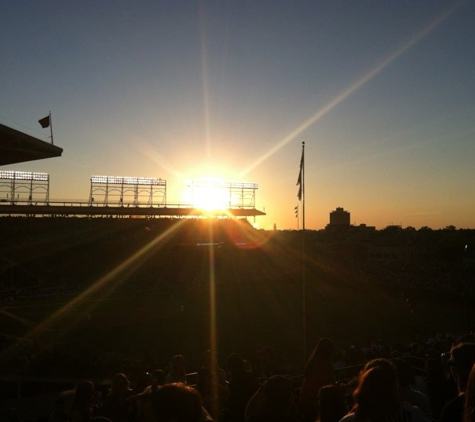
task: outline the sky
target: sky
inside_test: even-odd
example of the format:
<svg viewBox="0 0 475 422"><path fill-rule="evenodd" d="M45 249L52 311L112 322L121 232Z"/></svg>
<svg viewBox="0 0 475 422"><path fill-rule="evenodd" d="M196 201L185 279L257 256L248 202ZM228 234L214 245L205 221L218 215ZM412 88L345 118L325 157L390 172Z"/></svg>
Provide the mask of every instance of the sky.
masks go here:
<svg viewBox="0 0 475 422"><path fill-rule="evenodd" d="M1 1L0 52L0 123L49 142L49 129L42 129L37 121L51 111L55 144L64 149L62 157L6 166L1 169L50 173L50 200L88 200L91 175L103 175L160 178L167 181L167 203L173 204L185 202L186 180L213 177L231 181L259 183L254 206L267 214L256 219L259 229L302 229L304 208L306 229L323 229L329 221L329 213L340 206L351 213L351 224L365 224L381 229L389 225L440 228L475 228L475 1L427 0L242 0L94 1ZM297 181L303 141L305 145L305 199L299 203Z"/></svg>

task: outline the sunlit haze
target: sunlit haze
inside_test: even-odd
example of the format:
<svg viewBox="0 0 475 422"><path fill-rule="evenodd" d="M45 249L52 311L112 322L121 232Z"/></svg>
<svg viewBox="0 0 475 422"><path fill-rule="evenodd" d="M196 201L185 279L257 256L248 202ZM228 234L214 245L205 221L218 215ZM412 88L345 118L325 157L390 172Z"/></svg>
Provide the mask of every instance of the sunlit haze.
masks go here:
<svg viewBox="0 0 475 422"><path fill-rule="evenodd" d="M388 225L475 228L475 1L283 1L96 1L1 2L0 67L0 123L49 142L49 129L41 129L38 120L52 113L54 144L64 149L62 157L6 166L1 169L50 173L50 199L88 199L91 174L166 179L168 203L189 203L204 209L223 207L231 200L222 190L205 187L190 193L189 180L258 182L254 206L268 215L256 218L260 229L296 229L297 181L302 145L305 141L305 192L306 228L324 229L331 211L340 206L351 213L351 222L384 228Z"/></svg>

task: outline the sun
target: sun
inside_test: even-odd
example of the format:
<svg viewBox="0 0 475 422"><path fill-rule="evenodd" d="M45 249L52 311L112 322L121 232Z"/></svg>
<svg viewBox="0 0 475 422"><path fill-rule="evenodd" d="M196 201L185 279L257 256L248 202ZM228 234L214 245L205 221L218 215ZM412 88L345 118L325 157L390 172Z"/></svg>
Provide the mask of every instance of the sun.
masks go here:
<svg viewBox="0 0 475 422"><path fill-rule="evenodd" d="M196 179L187 181L187 186L189 202L195 208L207 211L214 211L229 209L231 200L229 191L226 187L226 182L225 180L213 177L205 177L207 178Z"/></svg>

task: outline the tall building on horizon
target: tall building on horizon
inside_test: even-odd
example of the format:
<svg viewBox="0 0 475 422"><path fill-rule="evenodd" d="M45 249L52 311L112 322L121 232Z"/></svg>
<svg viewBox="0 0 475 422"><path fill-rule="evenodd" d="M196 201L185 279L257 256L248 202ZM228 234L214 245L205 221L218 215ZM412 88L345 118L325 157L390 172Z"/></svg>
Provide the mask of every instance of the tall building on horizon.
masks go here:
<svg viewBox="0 0 475 422"><path fill-rule="evenodd" d="M338 226L340 227L345 226L349 227L350 225L350 212L346 211L341 207L337 207L336 210L330 212L330 219L329 226L336 227L334 226Z"/></svg>

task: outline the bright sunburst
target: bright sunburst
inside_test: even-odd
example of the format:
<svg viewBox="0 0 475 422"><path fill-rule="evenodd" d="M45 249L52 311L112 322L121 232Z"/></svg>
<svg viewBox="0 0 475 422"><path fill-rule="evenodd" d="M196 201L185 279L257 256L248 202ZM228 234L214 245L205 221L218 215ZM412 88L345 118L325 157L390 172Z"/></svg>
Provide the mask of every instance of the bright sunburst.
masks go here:
<svg viewBox="0 0 475 422"><path fill-rule="evenodd" d="M187 182L187 192L188 202L195 208L209 211L222 210L230 208L230 193L228 189L226 189L226 183L224 180L212 177L206 177L206 178L191 180Z"/></svg>

